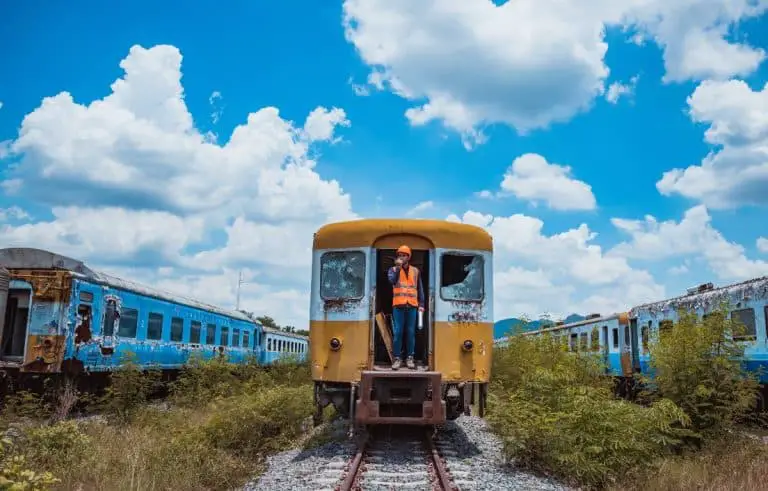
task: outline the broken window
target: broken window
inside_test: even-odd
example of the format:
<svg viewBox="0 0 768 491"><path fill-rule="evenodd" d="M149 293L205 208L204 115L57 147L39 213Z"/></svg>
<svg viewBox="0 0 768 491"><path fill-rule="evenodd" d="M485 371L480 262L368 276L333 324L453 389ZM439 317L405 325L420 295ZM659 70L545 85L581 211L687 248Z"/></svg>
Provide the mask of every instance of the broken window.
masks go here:
<svg viewBox="0 0 768 491"><path fill-rule="evenodd" d="M147 333L146 338L152 340L160 340L162 337L163 315L158 313L149 313L148 318L147 329Z"/></svg>
<svg viewBox="0 0 768 491"><path fill-rule="evenodd" d="M365 285L365 253L358 251L325 252L321 257L320 288L321 299L327 300L348 299L359 299L363 297Z"/></svg>
<svg viewBox="0 0 768 491"><path fill-rule="evenodd" d="M739 333L733 336L733 340L754 340L756 337L756 322L754 309L750 308L737 310L731 312L731 318L738 326L737 328Z"/></svg>
<svg viewBox="0 0 768 491"><path fill-rule="evenodd" d="M445 300L468 301L481 301L484 296L484 260L481 255L473 254L464 254L446 253L441 256L441 283L440 296Z"/></svg>
<svg viewBox="0 0 768 491"><path fill-rule="evenodd" d="M120 313L118 331L118 337L135 338L138 324L138 311L135 309L127 308L123 308Z"/></svg>
<svg viewBox="0 0 768 491"><path fill-rule="evenodd" d="M171 335L170 340L177 342L181 342L183 338L183 319L176 317L172 317L171 322Z"/></svg>
<svg viewBox="0 0 768 491"><path fill-rule="evenodd" d="M201 338L201 328L202 326L200 321L196 321L192 320L191 323L191 328L190 343L200 344Z"/></svg>
<svg viewBox="0 0 768 491"><path fill-rule="evenodd" d="M112 298L108 298L105 303L105 312L103 321L102 332L102 336L113 336L114 332L115 322L119 317L119 313L117 307L116 300Z"/></svg>

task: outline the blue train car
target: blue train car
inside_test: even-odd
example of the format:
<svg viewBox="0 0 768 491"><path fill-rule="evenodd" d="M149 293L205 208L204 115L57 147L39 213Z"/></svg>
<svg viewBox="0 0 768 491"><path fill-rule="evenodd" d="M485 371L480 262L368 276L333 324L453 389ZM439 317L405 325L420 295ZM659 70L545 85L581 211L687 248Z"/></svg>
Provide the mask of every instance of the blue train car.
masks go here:
<svg viewBox="0 0 768 491"><path fill-rule="evenodd" d="M725 304L732 319L740 322L745 328L745 333L735 339L744 346L744 363L747 370L756 371L762 368L761 383L768 384L768 276L716 288L710 283L689 289L686 294L666 300L633 307L630 311L630 322L632 326L639 326L639 340L644 348L639 357L640 372L648 373L648 352L647 347L649 336L661 329L672 328L679 318L679 310L695 312L698 317L705 317Z"/></svg>
<svg viewBox="0 0 768 491"><path fill-rule="evenodd" d="M6 269L7 287L0 277L0 360L0 368L30 373L69 373L110 371L122 363L124 353L133 352L140 366L173 370L181 368L195 352L205 359L225 355L231 362L240 363L252 358L258 360L261 356L263 327L240 312L221 308L92 270L80 261L43 250L27 248L0 249L0 265Z"/></svg>
<svg viewBox="0 0 768 491"><path fill-rule="evenodd" d="M649 364L650 359L649 344L651 337L658 334L659 329L673 328L681 310L695 313L700 317L704 317L726 305L732 318L745 326L745 333L736 339L744 346L744 365L747 370L754 371L762 370L760 380L765 398L768 381L768 277L762 277L717 288L710 283L689 289L685 295L633 307L627 312L604 317L593 315L582 321L521 333L526 336L548 333L556 337L565 337L572 351L598 351L602 353L606 363L608 375L627 380L637 373L651 376ZM506 337L494 341L495 345L502 347L509 341Z"/></svg>
<svg viewBox="0 0 768 491"><path fill-rule="evenodd" d="M623 312L604 316L597 314L590 314L583 320L571 323L558 322L553 326L521 333L525 336L540 336L548 334L557 340L561 340L571 352L588 352L601 354L606 367L607 374L617 377L630 377L632 373L632 340L628 314ZM507 337L495 340L494 345L502 347L507 343Z"/></svg>
<svg viewBox="0 0 768 491"><path fill-rule="evenodd" d="M308 337L282 331L270 328L264 327L264 334L262 338L260 363L264 365L269 365L282 358L288 358L299 362L303 362L307 360L308 348Z"/></svg>

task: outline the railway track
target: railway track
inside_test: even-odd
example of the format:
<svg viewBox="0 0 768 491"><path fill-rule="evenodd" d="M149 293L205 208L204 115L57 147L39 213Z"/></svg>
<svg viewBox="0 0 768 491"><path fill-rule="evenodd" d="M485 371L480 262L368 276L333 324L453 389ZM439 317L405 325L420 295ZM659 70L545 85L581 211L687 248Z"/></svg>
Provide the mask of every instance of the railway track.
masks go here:
<svg viewBox="0 0 768 491"><path fill-rule="evenodd" d="M352 459L347 462L331 461L315 480L319 490L334 491L407 489L412 490L434 490L451 491L477 488L476 483L472 480L468 469L463 469L460 463L454 458L457 454L448 443L433 439L431 430L411 427L385 427L376 427L359 445Z"/></svg>

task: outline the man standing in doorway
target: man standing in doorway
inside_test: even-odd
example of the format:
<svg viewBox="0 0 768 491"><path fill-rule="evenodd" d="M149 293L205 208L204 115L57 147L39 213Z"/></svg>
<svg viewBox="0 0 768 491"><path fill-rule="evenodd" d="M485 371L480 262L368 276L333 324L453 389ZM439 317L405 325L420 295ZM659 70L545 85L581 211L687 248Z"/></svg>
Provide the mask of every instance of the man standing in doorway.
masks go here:
<svg viewBox="0 0 768 491"><path fill-rule="evenodd" d="M406 337L406 347L407 353L406 366L410 369L414 369L415 339L415 334L417 318L417 312L424 312L424 296L420 272L415 266L410 265L410 260L412 255L411 250L408 246L404 245L397 249L397 255L395 261L395 266L390 268L388 272L388 278L393 287L393 352L395 358L392 367L395 371L400 368L404 333Z"/></svg>

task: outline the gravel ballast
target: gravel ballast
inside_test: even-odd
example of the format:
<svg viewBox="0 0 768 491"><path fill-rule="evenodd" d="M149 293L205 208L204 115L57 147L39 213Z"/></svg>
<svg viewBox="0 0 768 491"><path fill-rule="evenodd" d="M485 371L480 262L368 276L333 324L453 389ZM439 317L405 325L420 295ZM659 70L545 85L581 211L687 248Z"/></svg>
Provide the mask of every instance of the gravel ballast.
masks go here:
<svg viewBox="0 0 768 491"><path fill-rule="evenodd" d="M450 421L438 430L434 442L447 462L448 467L460 489L507 490L565 490L570 489L552 480L506 466L503 461L501 441L488 430L486 421L476 416L462 416L454 421ZM330 441L317 447L305 450L295 449L279 453L268 458L267 469L264 474L244 487L244 491L267 490L331 490L339 483L344 468L352 457L356 449L354 442L346 438L344 421L334 421L328 431Z"/></svg>

